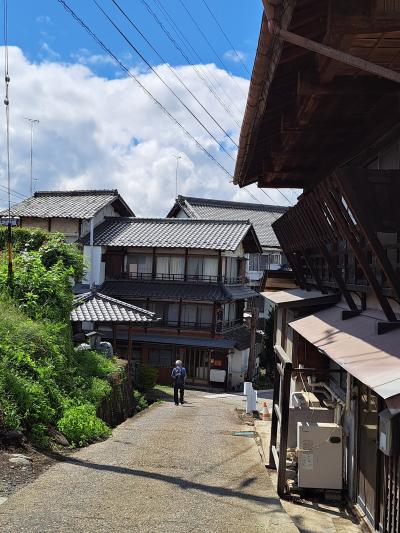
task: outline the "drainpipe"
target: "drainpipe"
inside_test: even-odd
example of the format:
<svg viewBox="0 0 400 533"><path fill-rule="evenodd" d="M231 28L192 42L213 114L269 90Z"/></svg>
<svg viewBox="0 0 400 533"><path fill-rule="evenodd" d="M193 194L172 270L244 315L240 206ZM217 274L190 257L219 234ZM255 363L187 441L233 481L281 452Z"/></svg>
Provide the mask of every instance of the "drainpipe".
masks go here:
<svg viewBox="0 0 400 533"><path fill-rule="evenodd" d="M375 63L362 59L358 57L341 51L311 40L284 29L279 26L277 18L278 13L276 9L280 7L282 0L262 0L265 12L268 22L268 27L271 34L276 36L285 41L297 46L301 47L337 61L344 63L363 71L395 82L400 83L400 73L390 69L381 66Z"/></svg>
<svg viewBox="0 0 400 533"><path fill-rule="evenodd" d="M91 285L95 282L94 269L94 250L93 246L94 242L94 221L92 217L90 220L90 276L89 281L90 279L90 285Z"/></svg>

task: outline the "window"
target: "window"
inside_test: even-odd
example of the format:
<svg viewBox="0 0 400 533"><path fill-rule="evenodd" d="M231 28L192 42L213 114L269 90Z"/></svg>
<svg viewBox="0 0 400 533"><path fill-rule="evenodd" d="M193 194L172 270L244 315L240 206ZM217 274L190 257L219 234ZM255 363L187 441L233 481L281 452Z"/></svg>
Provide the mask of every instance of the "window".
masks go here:
<svg viewBox="0 0 400 533"><path fill-rule="evenodd" d="M235 322L237 318L236 307L236 302L231 302L224 305L224 322L227 323Z"/></svg>
<svg viewBox="0 0 400 533"><path fill-rule="evenodd" d="M236 279L238 276L238 259L235 257L226 257L225 260L225 275L227 279Z"/></svg>
<svg viewBox="0 0 400 533"><path fill-rule="evenodd" d="M136 278L138 277L151 278L152 272L152 264L153 260L151 255L127 255L127 269L129 277Z"/></svg>
<svg viewBox="0 0 400 533"><path fill-rule="evenodd" d="M216 280L218 275L218 257L188 256L188 266L187 273L189 279L197 279Z"/></svg>
<svg viewBox="0 0 400 533"><path fill-rule="evenodd" d="M151 348L149 351L149 365L155 367L161 367L168 368L172 367L173 350L169 348Z"/></svg>
<svg viewBox="0 0 400 533"><path fill-rule="evenodd" d="M211 327L213 318L213 306L209 305L201 304L183 304L182 307L181 319L181 323L182 327L192 327L209 329Z"/></svg>
<svg viewBox="0 0 400 533"><path fill-rule="evenodd" d="M250 254L249 255L249 271L259 271L263 269L260 266L260 254L256 254L252 253Z"/></svg>
<svg viewBox="0 0 400 533"><path fill-rule="evenodd" d="M157 274L157 278L162 279L183 279L184 277L185 260L184 256L157 256L156 269Z"/></svg>
<svg viewBox="0 0 400 533"><path fill-rule="evenodd" d="M165 325L177 327L178 323L179 313L179 303L157 302L149 302L148 309L155 313L157 318L161 318L162 325L166 326Z"/></svg>

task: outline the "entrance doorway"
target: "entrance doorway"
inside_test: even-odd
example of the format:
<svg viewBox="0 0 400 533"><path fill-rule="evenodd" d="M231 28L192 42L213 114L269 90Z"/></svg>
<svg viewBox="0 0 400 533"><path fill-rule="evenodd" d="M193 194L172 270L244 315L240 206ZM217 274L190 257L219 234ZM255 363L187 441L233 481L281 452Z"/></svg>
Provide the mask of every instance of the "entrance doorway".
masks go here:
<svg viewBox="0 0 400 533"><path fill-rule="evenodd" d="M184 362L187 373L187 378L186 382L189 384L194 385L208 386L210 374L210 357L209 350L198 348L187 348Z"/></svg>

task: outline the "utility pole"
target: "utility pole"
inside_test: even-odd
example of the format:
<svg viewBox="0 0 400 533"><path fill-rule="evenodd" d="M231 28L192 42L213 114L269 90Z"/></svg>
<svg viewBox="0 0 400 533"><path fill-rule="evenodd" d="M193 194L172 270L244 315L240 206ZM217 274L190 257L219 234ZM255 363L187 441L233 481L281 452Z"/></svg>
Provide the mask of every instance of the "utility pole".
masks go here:
<svg viewBox="0 0 400 533"><path fill-rule="evenodd" d="M39 124L39 120L27 117L26 116L26 120L30 123L30 194L32 197L33 193L33 180L34 182L33 175L33 134L34 126L38 124Z"/></svg>
<svg viewBox="0 0 400 533"><path fill-rule="evenodd" d="M253 381L255 369L256 357L255 349L256 347L256 335L258 323L259 313L259 309L253 306L250 311L251 315L248 322L248 326L250 329L250 347L248 364L247 377L247 381Z"/></svg>
<svg viewBox="0 0 400 533"><path fill-rule="evenodd" d="M176 191L175 198L179 197L178 196L178 175L179 161L181 158L181 156L176 155L172 156L176 158L176 165L175 182L175 193Z"/></svg>

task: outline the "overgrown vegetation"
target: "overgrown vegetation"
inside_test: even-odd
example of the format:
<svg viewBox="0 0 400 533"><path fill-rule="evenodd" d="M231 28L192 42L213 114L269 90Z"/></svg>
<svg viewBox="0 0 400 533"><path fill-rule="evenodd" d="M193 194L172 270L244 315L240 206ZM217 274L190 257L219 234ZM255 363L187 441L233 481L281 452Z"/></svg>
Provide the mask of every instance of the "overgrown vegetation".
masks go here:
<svg viewBox="0 0 400 533"><path fill-rule="evenodd" d="M149 404L144 394L143 394L137 390L136 389L133 393L134 399L134 405L135 413L138 413L143 410L147 408Z"/></svg>
<svg viewBox="0 0 400 533"><path fill-rule="evenodd" d="M110 430L96 415L96 407L112 391L106 377L117 371L117 364L96 352L76 352L73 346L69 319L73 298L71 281L82 277L84 270L83 258L77 246L64 243L62 236L48 234L40 230L12 229L15 243L12 288L7 284L7 266L5 254L0 258L0 429L22 429L40 444L47 445L47 430L51 427L58 427L66 436L72 446L80 446L107 436ZM0 230L0 248L4 248L4 229Z"/></svg>
<svg viewBox="0 0 400 533"><path fill-rule="evenodd" d="M140 364L138 371L138 390L143 393L145 393L153 389L156 384L158 375L158 370L155 368L144 364Z"/></svg>

